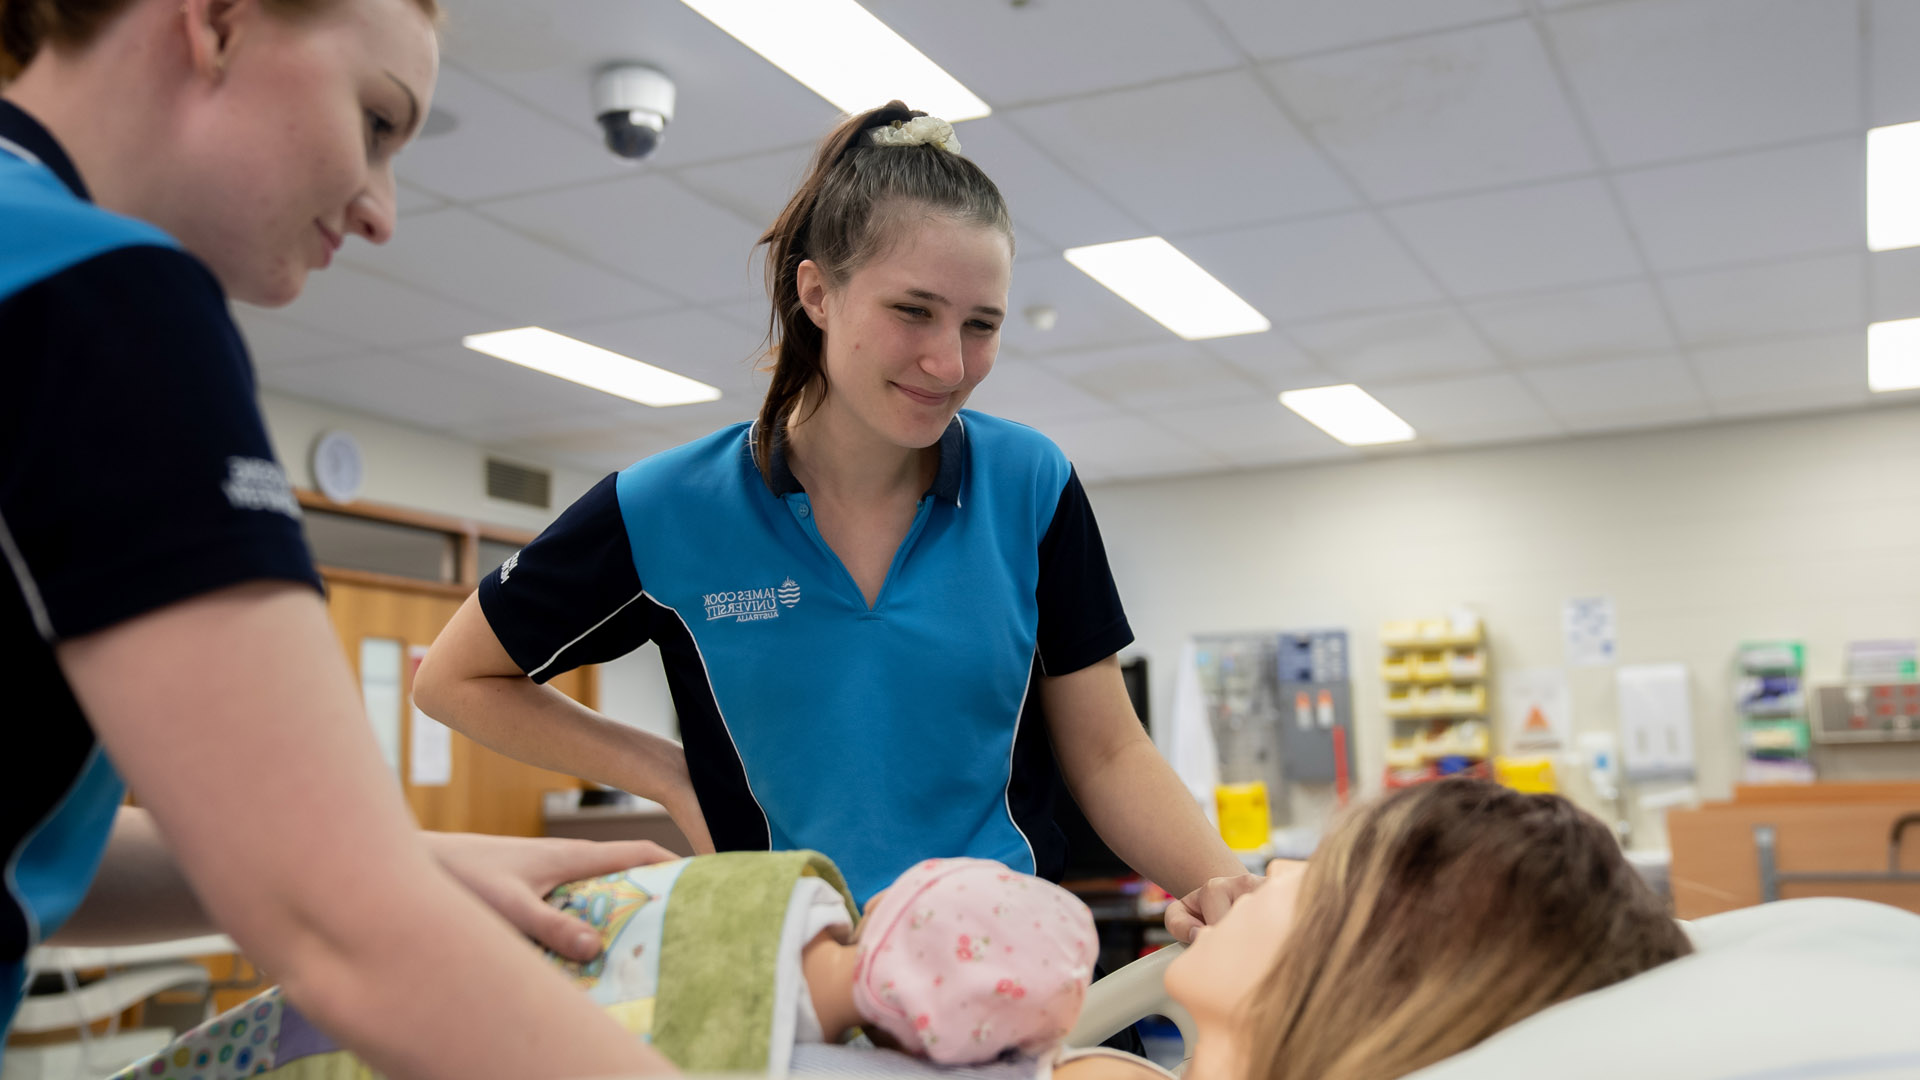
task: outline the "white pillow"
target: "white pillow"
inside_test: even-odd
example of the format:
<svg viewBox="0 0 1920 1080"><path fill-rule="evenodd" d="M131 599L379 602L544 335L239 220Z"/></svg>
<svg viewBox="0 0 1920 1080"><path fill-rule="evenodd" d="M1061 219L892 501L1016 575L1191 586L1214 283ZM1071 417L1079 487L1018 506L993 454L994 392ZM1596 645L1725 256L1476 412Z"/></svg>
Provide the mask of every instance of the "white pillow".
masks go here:
<svg viewBox="0 0 1920 1080"><path fill-rule="evenodd" d="M1861 900L1822 898L1784 901L1730 912L1685 924L1697 952L1626 981L1553 1007L1452 1058L1414 1074L1410 1080L1667 1080L1875 1080L1920 1077L1920 915Z"/></svg>

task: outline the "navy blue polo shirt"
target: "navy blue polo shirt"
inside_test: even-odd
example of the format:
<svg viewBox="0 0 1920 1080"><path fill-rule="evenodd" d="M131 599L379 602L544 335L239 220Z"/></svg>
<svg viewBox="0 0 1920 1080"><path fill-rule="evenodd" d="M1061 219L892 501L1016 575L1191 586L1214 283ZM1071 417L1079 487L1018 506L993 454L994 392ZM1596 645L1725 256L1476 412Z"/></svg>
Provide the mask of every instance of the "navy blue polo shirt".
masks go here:
<svg viewBox="0 0 1920 1080"><path fill-rule="evenodd" d="M1109 657L1132 640L1087 498L1065 455L1045 437L1022 425L969 410L955 418L939 444L940 467L872 608L814 524L809 498L777 450L765 477L754 461L750 425L738 424L608 476L479 587L482 611L513 660L536 681L623 655L650 639L660 646L702 812L720 850L812 848L833 857L862 901L921 858L962 855L994 859L1026 872L1058 874L1065 845L1051 818L1055 770L1035 683Z"/></svg>
<svg viewBox="0 0 1920 1080"><path fill-rule="evenodd" d="M207 269L158 228L96 208L72 163L47 131L12 103L0 103L0 394L0 655L5 657L12 760L0 788L0 858L6 859L0 903L0 1032L10 1023L24 988L26 952L59 928L84 897L125 790L56 662L55 645L225 585L268 577L318 584L300 529L297 504L273 455L255 400L253 373L219 285Z"/></svg>

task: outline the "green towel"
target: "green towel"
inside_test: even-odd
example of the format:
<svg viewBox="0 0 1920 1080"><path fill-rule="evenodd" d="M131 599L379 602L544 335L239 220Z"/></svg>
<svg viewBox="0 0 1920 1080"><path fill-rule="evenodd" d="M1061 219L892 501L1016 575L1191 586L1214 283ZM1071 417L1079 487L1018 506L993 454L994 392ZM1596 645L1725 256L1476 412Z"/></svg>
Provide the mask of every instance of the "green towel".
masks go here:
<svg viewBox="0 0 1920 1080"><path fill-rule="evenodd" d="M825 856L809 851L731 852L693 859L674 885L664 927L659 962L659 983L663 990L656 1003L652 1044L687 1072L761 1072L767 1068L782 933L794 887L802 877L821 877L840 893L857 920L858 910L837 868Z"/></svg>

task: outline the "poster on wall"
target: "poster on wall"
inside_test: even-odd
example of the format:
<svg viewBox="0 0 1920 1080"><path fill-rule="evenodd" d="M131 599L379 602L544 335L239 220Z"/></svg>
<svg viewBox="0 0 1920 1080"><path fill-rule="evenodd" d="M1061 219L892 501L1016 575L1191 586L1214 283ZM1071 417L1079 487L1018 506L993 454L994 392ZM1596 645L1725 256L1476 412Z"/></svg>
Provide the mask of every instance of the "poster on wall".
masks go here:
<svg viewBox="0 0 1920 1080"><path fill-rule="evenodd" d="M383 758L396 775L400 768L400 718L402 703L401 641L385 638L366 637L361 639L359 653L359 670L362 699L369 723Z"/></svg>
<svg viewBox="0 0 1920 1080"><path fill-rule="evenodd" d="M409 759L410 782L416 786L446 786L452 781L451 730L426 714L415 704L411 706L410 720ZM409 648L410 667L415 675L428 650L426 646L414 645Z"/></svg>
<svg viewBox="0 0 1920 1080"><path fill-rule="evenodd" d="M1688 668L1682 663L1624 666L1616 673L1623 762L1627 776L1632 780L1687 779L1695 774L1695 766Z"/></svg>
<svg viewBox="0 0 1920 1080"><path fill-rule="evenodd" d="M1570 745L1572 734L1571 692L1565 671L1559 668L1514 670L1505 672L1500 681L1501 707L1505 725L1505 745L1509 752L1517 754L1556 753Z"/></svg>
<svg viewBox="0 0 1920 1080"><path fill-rule="evenodd" d="M1606 666L1615 663L1617 658L1617 627L1614 603L1610 597L1588 597L1567 599L1563 611L1563 623L1568 664L1581 667Z"/></svg>

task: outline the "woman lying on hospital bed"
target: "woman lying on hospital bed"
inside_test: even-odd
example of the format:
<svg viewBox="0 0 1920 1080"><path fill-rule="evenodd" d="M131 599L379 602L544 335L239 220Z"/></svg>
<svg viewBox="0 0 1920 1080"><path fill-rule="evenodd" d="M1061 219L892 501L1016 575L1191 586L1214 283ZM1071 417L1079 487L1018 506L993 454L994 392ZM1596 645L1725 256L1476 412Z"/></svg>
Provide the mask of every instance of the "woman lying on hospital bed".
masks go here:
<svg viewBox="0 0 1920 1080"><path fill-rule="evenodd" d="M1392 794L1349 813L1307 863L1274 862L1267 880L1167 968L1166 992L1193 1015L1198 1033L1187 1080L1352 1080L1401 1077L1461 1051L1555 1003L1620 981L1692 951L1685 935L1627 863L1607 827L1556 796L1524 795L1480 781L1443 781ZM896 1053L859 1069L865 1075L971 1069L983 1077L1046 1076L1067 1080L1165 1080L1163 1069L1116 1051L1059 1048L1079 1011L1097 944L1087 908L1055 885L976 859L931 860L914 867L874 899L855 934L849 900L832 864L812 853L739 852L660 864L562 887L553 902L600 927L608 948L590 965L562 964L592 998L685 1070L783 1074L845 1068L847 1057L810 1057L806 1046L837 1042L859 1028ZM332 1076L351 1060L272 992L211 1023L123 1075L154 1079L268 1074L279 1080Z"/></svg>

